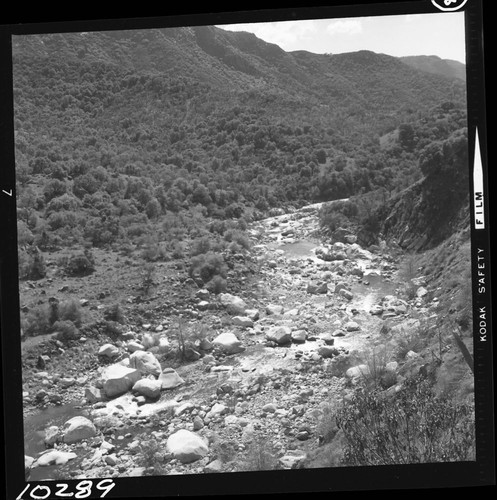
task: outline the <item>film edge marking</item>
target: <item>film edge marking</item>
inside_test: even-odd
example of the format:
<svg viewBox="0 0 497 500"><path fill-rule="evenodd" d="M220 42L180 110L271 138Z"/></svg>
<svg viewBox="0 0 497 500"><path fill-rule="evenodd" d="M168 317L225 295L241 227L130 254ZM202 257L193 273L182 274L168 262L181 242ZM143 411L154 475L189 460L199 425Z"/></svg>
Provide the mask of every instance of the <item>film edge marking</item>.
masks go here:
<svg viewBox="0 0 497 500"><path fill-rule="evenodd" d="M475 229L485 229L484 204L484 198L483 193L484 189L483 180L483 171L480 147L479 141L478 128L476 128L475 137L475 151L474 155L473 178L474 213L474 219Z"/></svg>

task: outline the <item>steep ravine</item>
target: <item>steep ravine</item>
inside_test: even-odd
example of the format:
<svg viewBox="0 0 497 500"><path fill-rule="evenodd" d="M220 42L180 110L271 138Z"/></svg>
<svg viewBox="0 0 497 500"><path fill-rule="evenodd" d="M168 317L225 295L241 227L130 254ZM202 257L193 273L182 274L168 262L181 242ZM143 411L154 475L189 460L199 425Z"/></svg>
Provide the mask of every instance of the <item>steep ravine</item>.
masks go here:
<svg viewBox="0 0 497 500"><path fill-rule="evenodd" d="M35 391L49 391L55 386L72 395L72 403L67 398L43 410L27 404L25 420L26 441L25 449L32 479L110 477L150 474L182 474L237 471L255 467L249 459L255 442L262 436L272 456L272 466L292 468L313 454L320 444L319 426L327 409L336 405L347 395L360 375L357 369L374 356L382 356L395 374L393 382L402 380L402 374L422 367L428 361L414 349L398 355L403 335L435 319L436 300L428 302L423 276L413 280L417 292L409 300L399 294L404 284L398 273L403 257L397 248L394 256L386 246L362 249L351 234L344 242L323 242L319 240L317 204L253 223L249 230L259 271L246 282L247 293L212 295L200 289L196 295L197 322L216 326L215 334L199 343L200 359L171 368L162 362L159 367L168 383L157 390L154 360L160 359L161 349L173 342L162 322L152 322L114 342L99 357L99 339L88 339L85 349L93 352L97 368L73 378L54 378L47 367L26 375ZM103 367L118 363L138 368L147 386L110 399L99 396L106 380L100 373ZM132 353L131 345L149 356L141 365ZM179 450L190 440L195 451L186 457ZM64 423L76 415L84 417L70 425ZM68 354L62 351L53 355L62 357ZM186 430L193 434L177 433Z"/></svg>

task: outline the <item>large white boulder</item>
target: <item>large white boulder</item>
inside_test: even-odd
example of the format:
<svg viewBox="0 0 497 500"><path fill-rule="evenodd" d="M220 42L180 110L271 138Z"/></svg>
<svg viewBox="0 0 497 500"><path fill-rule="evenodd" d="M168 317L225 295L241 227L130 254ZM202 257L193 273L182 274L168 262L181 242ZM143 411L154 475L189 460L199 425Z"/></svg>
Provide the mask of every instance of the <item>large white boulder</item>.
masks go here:
<svg viewBox="0 0 497 500"><path fill-rule="evenodd" d="M207 443L198 435L190 431L182 429L173 434L167 439L166 446L166 450L183 463L190 463L198 460L204 457L208 454L209 450Z"/></svg>
<svg viewBox="0 0 497 500"><path fill-rule="evenodd" d="M245 328L252 328L254 325L253 321L248 317L246 316L236 316L232 318L232 320L234 325L239 326Z"/></svg>
<svg viewBox="0 0 497 500"><path fill-rule="evenodd" d="M266 339L277 343L281 345L289 343L292 341L292 331L290 327L286 326L273 326L267 331L266 335Z"/></svg>
<svg viewBox="0 0 497 500"><path fill-rule="evenodd" d="M32 467L40 466L63 465L69 461L77 457L77 454L73 452L66 452L58 450L51 450L41 454L33 464L32 462Z"/></svg>
<svg viewBox="0 0 497 500"><path fill-rule="evenodd" d="M244 315L247 308L247 305L245 301L239 297L228 293L219 293L219 299L221 303L227 310L231 314Z"/></svg>
<svg viewBox="0 0 497 500"><path fill-rule="evenodd" d="M165 368L160 375L158 380L160 383L162 389L172 389L181 385L185 382L174 369L170 368Z"/></svg>
<svg viewBox="0 0 497 500"><path fill-rule="evenodd" d="M149 333L145 333L142 337L141 344L143 345L146 350L151 348L158 344L158 338Z"/></svg>
<svg viewBox="0 0 497 500"><path fill-rule="evenodd" d="M141 378L141 374L139 370L119 364L113 364L104 369L100 378L104 394L109 398L119 396L129 391L137 381Z"/></svg>
<svg viewBox="0 0 497 500"><path fill-rule="evenodd" d="M77 442L94 437L97 433L96 428L92 421L85 417L81 416L76 416L67 421L64 425L62 429L62 438L65 443L73 443Z"/></svg>
<svg viewBox="0 0 497 500"><path fill-rule="evenodd" d="M245 349L241 342L236 336L236 335L230 332L225 332L218 335L212 342L213 345L218 347L227 354L234 354L239 353L244 351Z"/></svg>
<svg viewBox="0 0 497 500"><path fill-rule="evenodd" d="M146 378L137 381L133 386L132 390L142 396L152 399L156 399L160 397L160 393L162 384L159 380Z"/></svg>
<svg viewBox="0 0 497 500"><path fill-rule="evenodd" d="M280 315L284 313L284 307L280 305L276 304L268 304L266 307L266 314L269 315Z"/></svg>
<svg viewBox="0 0 497 500"><path fill-rule="evenodd" d="M146 351L136 351L131 354L130 359L130 367L138 370L144 375L153 375L158 377L162 371L160 363L157 359L153 353Z"/></svg>
<svg viewBox="0 0 497 500"><path fill-rule="evenodd" d="M119 354L119 348L116 346L112 344L108 343L101 346L98 352L98 355L104 357L111 359L116 358Z"/></svg>

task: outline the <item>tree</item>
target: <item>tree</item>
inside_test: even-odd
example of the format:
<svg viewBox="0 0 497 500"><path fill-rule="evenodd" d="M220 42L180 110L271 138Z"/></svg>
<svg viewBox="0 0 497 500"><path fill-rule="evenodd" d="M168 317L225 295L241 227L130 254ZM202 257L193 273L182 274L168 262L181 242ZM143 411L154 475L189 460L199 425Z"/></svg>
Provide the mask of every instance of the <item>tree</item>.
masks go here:
<svg viewBox="0 0 497 500"><path fill-rule="evenodd" d="M47 202L51 200L56 197L60 196L66 193L67 189L66 183L57 179L51 179L45 186L43 190L44 197Z"/></svg>
<svg viewBox="0 0 497 500"><path fill-rule="evenodd" d="M316 151L316 158L318 162L318 163L322 164L326 163L326 156L327 158L326 151L322 148Z"/></svg>
<svg viewBox="0 0 497 500"><path fill-rule="evenodd" d="M152 219L156 219L161 213L161 206L159 202L156 198L152 198L147 204L145 210L146 213L148 218L152 220Z"/></svg>

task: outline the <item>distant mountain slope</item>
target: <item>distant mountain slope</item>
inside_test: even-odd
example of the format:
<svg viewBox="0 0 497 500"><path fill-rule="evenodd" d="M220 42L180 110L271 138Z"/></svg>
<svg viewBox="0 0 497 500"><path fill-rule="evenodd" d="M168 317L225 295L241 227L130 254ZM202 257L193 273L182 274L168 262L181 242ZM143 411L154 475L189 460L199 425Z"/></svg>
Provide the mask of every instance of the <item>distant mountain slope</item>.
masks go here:
<svg viewBox="0 0 497 500"><path fill-rule="evenodd" d="M420 56L408 56L399 58L401 61L414 68L419 70L452 78L457 78L466 81L466 66L458 61L445 59L433 55L429 56L422 55Z"/></svg>
<svg viewBox="0 0 497 500"><path fill-rule="evenodd" d="M452 76L439 71L428 74L421 72L414 65L421 66L421 61L407 62L412 67L407 67L396 58L367 51L327 56L302 51L287 53L276 45L264 42L251 33L227 31L211 26L160 29L40 35L14 38L14 57L21 56L28 61L30 56L38 60L48 57L53 65L60 61L77 61L83 63L101 63L119 66L122 70L192 77L225 90L242 92L263 87L266 91L291 98L313 100L321 104L342 104L344 100L360 100L363 106L392 112L403 106L434 106L443 99ZM464 89L462 85L457 89L461 98Z"/></svg>

